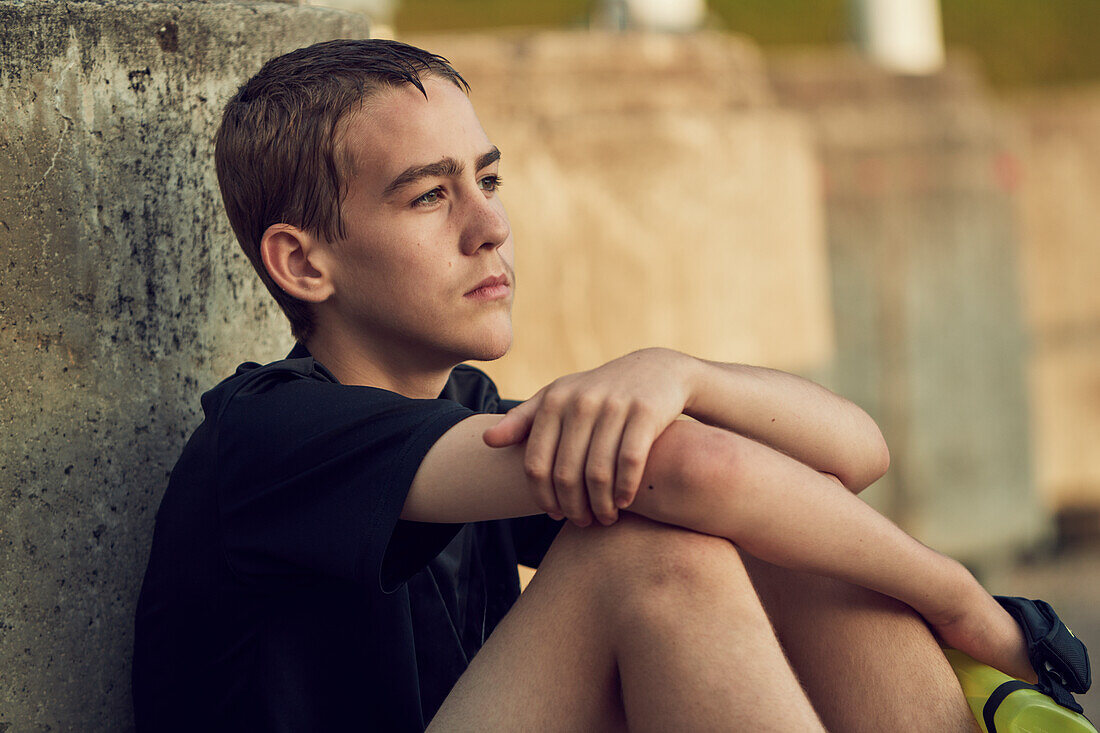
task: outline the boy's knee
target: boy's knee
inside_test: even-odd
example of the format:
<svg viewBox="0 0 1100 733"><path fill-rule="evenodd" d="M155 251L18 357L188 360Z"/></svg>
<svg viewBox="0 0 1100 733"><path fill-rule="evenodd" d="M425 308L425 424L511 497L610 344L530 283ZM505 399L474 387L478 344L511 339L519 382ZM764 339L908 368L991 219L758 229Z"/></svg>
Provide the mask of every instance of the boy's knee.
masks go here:
<svg viewBox="0 0 1100 733"><path fill-rule="evenodd" d="M566 527L555 544L563 543L567 562L579 562L582 567L577 568L601 603L607 604L612 609L641 608L690 604L704 600L715 587L727 582L739 582L751 589L744 566L736 549L728 540L652 521L625 511L617 523L609 527L594 526L583 529Z"/></svg>

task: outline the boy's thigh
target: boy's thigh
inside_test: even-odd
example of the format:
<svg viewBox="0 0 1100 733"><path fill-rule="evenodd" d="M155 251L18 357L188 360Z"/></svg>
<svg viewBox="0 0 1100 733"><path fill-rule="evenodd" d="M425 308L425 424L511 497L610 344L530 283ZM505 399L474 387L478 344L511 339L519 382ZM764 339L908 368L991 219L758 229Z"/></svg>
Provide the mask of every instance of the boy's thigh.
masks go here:
<svg viewBox="0 0 1100 733"><path fill-rule="evenodd" d="M725 557L740 562L728 541L704 536L625 513L612 527L593 526L583 529L567 524L552 545L531 583L485 644L442 705L428 729L441 731L508 730L570 731L581 730L626 730L616 656L619 635L637 618L628 610L655 585L668 585L668 573L691 557L706 565L708 557L720 561Z"/></svg>
<svg viewBox="0 0 1100 733"><path fill-rule="evenodd" d="M810 698L829 729L857 732L902 728L933 731L977 731L976 723L950 666L926 624L914 610L895 599L836 580L780 568L743 553L743 560L785 651Z"/></svg>
<svg viewBox="0 0 1100 733"><path fill-rule="evenodd" d="M590 532L568 524L559 534L536 575L509 613L505 616L454 687L429 726L429 731L556 731L570 731L591 729L624 730L616 664L611 644L607 645L591 584L575 555L583 533Z"/></svg>

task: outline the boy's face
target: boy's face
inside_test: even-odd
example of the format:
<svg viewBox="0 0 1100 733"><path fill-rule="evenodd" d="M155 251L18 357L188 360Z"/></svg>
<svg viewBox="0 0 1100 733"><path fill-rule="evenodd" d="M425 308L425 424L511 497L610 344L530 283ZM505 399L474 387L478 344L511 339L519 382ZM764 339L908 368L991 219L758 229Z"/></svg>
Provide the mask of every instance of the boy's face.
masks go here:
<svg viewBox="0 0 1100 733"><path fill-rule="evenodd" d="M335 291L326 309L344 334L383 352L386 360L435 367L469 359L492 360L505 354L512 339L513 247L509 222L496 191L499 153L486 136L466 95L449 81L429 76L423 80L428 99L410 84L378 92L347 120L343 141L354 167L342 209L348 237L329 245ZM478 289L488 278L502 278L502 284Z"/></svg>

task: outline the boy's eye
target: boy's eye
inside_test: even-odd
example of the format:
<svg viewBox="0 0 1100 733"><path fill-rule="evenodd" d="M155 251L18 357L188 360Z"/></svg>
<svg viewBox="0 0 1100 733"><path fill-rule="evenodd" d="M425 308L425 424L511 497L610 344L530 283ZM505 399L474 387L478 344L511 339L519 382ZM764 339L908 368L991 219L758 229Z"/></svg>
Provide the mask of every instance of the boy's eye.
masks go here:
<svg viewBox="0 0 1100 733"><path fill-rule="evenodd" d="M489 175L480 179L479 183L481 190L488 192L495 192L502 184L502 180L500 176L496 175Z"/></svg>
<svg viewBox="0 0 1100 733"><path fill-rule="evenodd" d="M442 193L440 188L436 188L418 197L414 202L414 206L432 205L439 201Z"/></svg>

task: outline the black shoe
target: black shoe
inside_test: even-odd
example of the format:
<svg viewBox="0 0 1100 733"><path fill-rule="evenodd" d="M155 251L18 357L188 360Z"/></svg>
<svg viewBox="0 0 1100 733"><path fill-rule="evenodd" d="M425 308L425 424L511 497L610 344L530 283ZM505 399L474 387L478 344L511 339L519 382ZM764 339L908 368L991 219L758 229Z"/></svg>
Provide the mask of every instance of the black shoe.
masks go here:
<svg viewBox="0 0 1100 733"><path fill-rule="evenodd" d="M1083 709L1070 693L1085 693L1091 685L1091 669L1086 646L1070 632L1049 604L1041 600L1031 600L1019 597L993 596L1022 627L1026 639L1028 658L1036 672L1039 680L1037 687L1060 705L1078 713L1083 713Z"/></svg>

